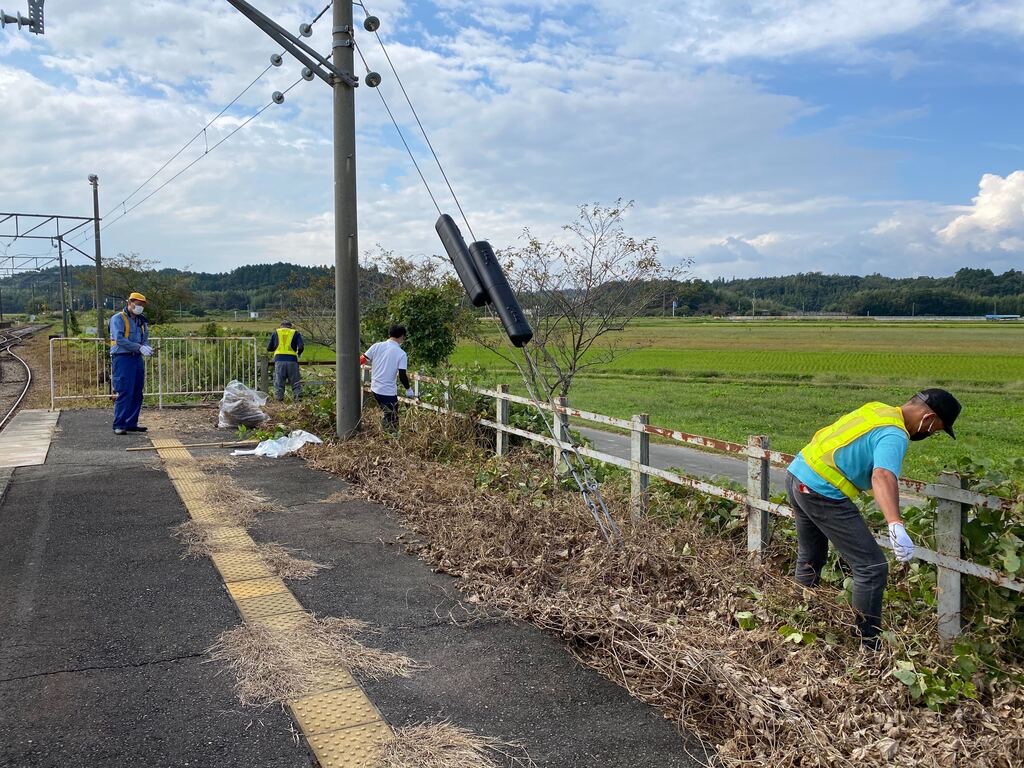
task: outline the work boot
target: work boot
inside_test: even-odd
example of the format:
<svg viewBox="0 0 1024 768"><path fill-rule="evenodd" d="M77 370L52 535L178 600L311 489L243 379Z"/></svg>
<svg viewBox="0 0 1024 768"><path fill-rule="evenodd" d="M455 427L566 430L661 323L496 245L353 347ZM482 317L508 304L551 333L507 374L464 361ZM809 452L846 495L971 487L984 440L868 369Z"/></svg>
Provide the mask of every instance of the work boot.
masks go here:
<svg viewBox="0 0 1024 768"><path fill-rule="evenodd" d="M147 432L148 428L144 426L136 426L127 428L127 431L132 432Z"/></svg>

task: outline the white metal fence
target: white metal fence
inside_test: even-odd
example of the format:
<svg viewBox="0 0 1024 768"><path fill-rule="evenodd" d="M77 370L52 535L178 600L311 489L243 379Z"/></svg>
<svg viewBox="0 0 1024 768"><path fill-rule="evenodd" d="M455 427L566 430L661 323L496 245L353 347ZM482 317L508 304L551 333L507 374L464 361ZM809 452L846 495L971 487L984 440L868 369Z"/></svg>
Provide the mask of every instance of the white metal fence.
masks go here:
<svg viewBox="0 0 1024 768"><path fill-rule="evenodd" d="M493 401L493 418L477 418L477 422L496 431L495 449L499 456L507 452L511 435L552 447L556 471L569 417L628 431L630 439L629 459L584 447L578 449L581 455L628 470L631 475L631 503L634 516L646 512L649 478L654 477L743 505L746 509L748 551L759 556L767 547L770 536L770 516L793 518L792 507L769 501L769 472L771 465L788 466L795 456L769 449L768 436L751 436L745 445L650 425L646 413L626 420L570 408L563 398L556 399L555 405L539 404L542 409L559 413L563 419L555 421L563 441L509 425L511 403L536 407L531 399L509 394L507 384L493 390L459 385L455 388ZM963 489L961 478L953 473L943 473L935 484L902 478L900 484L901 491L918 497L936 499L935 539L937 550L917 546L914 556L937 567L937 605L939 634L945 638L953 638L961 631L962 575L983 579L1015 592L1024 592L1024 580L963 558L962 530L971 508L1011 510L1014 501ZM648 459L651 435L717 452L745 457L747 468L747 492L728 489L676 472L651 466ZM453 385L446 381L413 374L415 399L404 401L419 408L452 413ZM441 394L436 404L421 401L424 384ZM875 537L882 548L891 548L888 536Z"/></svg>
<svg viewBox="0 0 1024 768"><path fill-rule="evenodd" d="M155 353L146 362L144 397L162 407L167 402L178 402L200 399L205 396L220 395L231 380L237 380L251 387L256 387L258 348L256 339L252 337L162 337L150 339ZM109 400L111 395L111 365L108 342L95 338L52 338L50 342L50 377L51 409L66 401L96 401Z"/></svg>

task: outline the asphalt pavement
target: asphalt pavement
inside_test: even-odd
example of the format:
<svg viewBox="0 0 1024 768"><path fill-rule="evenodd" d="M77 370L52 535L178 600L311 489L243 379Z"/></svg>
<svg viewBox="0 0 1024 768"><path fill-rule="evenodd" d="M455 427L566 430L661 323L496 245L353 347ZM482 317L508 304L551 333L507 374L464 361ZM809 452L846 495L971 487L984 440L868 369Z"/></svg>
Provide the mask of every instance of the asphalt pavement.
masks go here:
<svg viewBox="0 0 1024 768"><path fill-rule="evenodd" d="M299 768L314 765L305 745L292 740L290 717L277 707L259 711L243 708L233 693L231 676L204 658L220 632L239 624L237 614L210 562L184 559L168 528L188 518L155 453L124 453L125 446L149 444L142 435L112 436L109 412L75 411L61 413L57 435L44 465L14 469L0 509L0 766L15 768L119 768L190 766Z"/></svg>

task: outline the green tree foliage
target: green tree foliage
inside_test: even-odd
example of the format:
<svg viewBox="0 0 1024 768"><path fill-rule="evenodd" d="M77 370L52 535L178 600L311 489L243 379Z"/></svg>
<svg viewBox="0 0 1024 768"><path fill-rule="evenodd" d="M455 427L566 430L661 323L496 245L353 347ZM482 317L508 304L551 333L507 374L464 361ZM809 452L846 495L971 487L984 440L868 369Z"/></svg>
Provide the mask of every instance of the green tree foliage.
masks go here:
<svg viewBox="0 0 1024 768"><path fill-rule="evenodd" d="M431 368L442 365L454 350L458 337L473 320L472 316L462 309L462 288L446 270L442 261L430 259L414 261L381 248L365 257L371 268L362 270L360 279L361 345L364 349L374 342L387 338L389 325L396 323L406 325L409 334L405 347L412 365ZM292 287L287 294L287 311L279 313L291 319L302 333L307 343L317 343L333 349L335 345L335 292L334 275L332 270L326 274L314 277L303 285L301 276L293 276Z"/></svg>
<svg viewBox="0 0 1024 768"><path fill-rule="evenodd" d="M386 304L371 307L363 318L363 334L367 339L380 340L388 337L388 329L391 324L398 323L406 326L408 334L404 347L409 356L410 364L415 367L435 368L444 364L456 347L458 332L464 321L462 307L462 287L453 280L446 280L441 286L413 287L398 291L391 296Z"/></svg>
<svg viewBox="0 0 1024 768"><path fill-rule="evenodd" d="M106 294L115 296L123 302L134 290L143 293L147 297L146 315L150 323L158 324L170 321L178 307L189 305L192 300L191 277L186 273L175 270L155 270L152 263L134 254L119 254L106 260L104 264L104 283Z"/></svg>

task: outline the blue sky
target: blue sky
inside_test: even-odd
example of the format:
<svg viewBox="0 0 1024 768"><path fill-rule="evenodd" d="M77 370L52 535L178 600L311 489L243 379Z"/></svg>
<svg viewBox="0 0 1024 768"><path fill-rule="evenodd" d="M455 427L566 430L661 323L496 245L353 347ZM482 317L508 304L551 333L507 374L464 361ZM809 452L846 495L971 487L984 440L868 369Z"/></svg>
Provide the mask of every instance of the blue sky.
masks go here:
<svg viewBox="0 0 1024 768"><path fill-rule="evenodd" d="M1024 4L1007 0L805 0L656 0L569 2L559 0L377 0L365 3L382 21L380 32L477 233L499 247L514 246L526 227L542 238L557 237L580 203L634 199L626 228L637 237L655 236L666 262L692 262L691 274L704 278L818 272L949 275L962 266L1024 269ZM89 215L88 173L100 174L103 212L110 213L263 69L276 47L224 0L97 0L86 5L49 0L44 38L9 29L0 34L0 131L7 149L0 181L0 209ZM333 258L330 91L320 80L295 86L282 106L270 109L148 201L104 230L106 252L134 252L165 265L217 271L258 262L329 263ZM432 227L437 214L381 105L377 91L357 90L361 248L428 256L441 251ZM297 79L299 67L289 62L267 74L195 144L120 210L130 207ZM360 48L384 78L382 88L445 211L455 208L373 35L362 33ZM254 4L292 30L316 14L322 4L259 0ZM310 42L325 51L329 25L321 22Z"/></svg>

